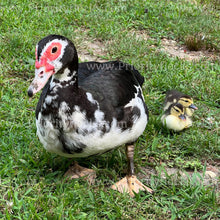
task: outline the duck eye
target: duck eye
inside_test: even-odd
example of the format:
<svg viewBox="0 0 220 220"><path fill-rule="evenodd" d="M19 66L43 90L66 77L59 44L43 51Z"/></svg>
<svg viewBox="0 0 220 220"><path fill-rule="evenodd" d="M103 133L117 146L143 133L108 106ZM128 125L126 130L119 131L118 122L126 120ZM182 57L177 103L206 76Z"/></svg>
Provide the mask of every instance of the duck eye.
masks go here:
<svg viewBox="0 0 220 220"><path fill-rule="evenodd" d="M58 49L57 47L53 47L51 52L54 53L56 53Z"/></svg>
<svg viewBox="0 0 220 220"><path fill-rule="evenodd" d="M187 100L184 100L186 103L190 101Z"/></svg>

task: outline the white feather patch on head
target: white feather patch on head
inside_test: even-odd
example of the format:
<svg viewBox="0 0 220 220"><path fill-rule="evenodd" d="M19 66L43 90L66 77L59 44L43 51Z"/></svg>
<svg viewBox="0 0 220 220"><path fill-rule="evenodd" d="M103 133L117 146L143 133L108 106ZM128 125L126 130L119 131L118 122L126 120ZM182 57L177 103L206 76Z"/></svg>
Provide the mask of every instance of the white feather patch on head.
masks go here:
<svg viewBox="0 0 220 220"><path fill-rule="evenodd" d="M40 56L42 56L46 51L50 45L51 44L54 42L57 42L61 44L62 45L61 52L60 56L56 59L60 60L61 59L64 53L65 49L68 44L68 41L67 40L55 39L51 41L50 41L46 44L41 52ZM38 44L36 48L38 49ZM39 60L39 57L38 58Z"/></svg>
<svg viewBox="0 0 220 220"><path fill-rule="evenodd" d="M54 68L55 72L59 71L62 67L63 64L60 61L63 56L63 55L68 44L68 41L67 40L55 39L51 41L50 41L46 44L41 52L40 57L45 53L48 48L53 42L59 43L63 46L61 48L61 52L59 56L60 57L58 57L54 60L51 61L49 60L46 61L51 65L55 67ZM39 57L38 58L39 60Z"/></svg>

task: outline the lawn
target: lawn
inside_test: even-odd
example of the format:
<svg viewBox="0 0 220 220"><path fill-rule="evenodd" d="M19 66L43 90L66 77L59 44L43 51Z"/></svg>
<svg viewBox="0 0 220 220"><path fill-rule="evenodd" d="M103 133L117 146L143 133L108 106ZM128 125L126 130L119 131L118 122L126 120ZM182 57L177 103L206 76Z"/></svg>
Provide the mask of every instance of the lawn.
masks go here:
<svg viewBox="0 0 220 220"><path fill-rule="evenodd" d="M0 7L0 193L0 219L7 219L195 219L220 219L220 193L219 176L207 185L204 181L206 170L211 168L218 171L220 167L220 137L219 133L220 117L220 1L198 0L160 1L154 0L150 1L100 0L89 1L81 0L69 1L35 0L31 1L23 0L1 0ZM111 185L125 175L127 165L123 147L100 156L76 160L82 165L96 170L97 177L94 185L89 185L84 179L68 180L62 177L72 161L46 152L36 136L35 109L39 96L29 100L27 90L34 76L35 46L40 39L52 33L64 35L73 41L78 49L80 61L84 61L81 54L86 53L92 58L106 60L120 60L134 65L145 78L143 89L145 99L150 115L150 120L143 135L137 140L134 160L137 174L143 182L156 192L152 195L142 192L133 198L110 189ZM169 89L176 89L192 96L198 108L193 117L193 126L179 133L173 133L163 128L160 122L164 98L164 92ZM181 47L187 48L186 54L191 53L186 46L192 45L206 56L196 60L188 60L170 55L168 51L163 50L163 39L175 41ZM99 54L95 48L84 47L86 42L90 44L99 42L99 49L105 51ZM184 182L180 173L177 178L167 172L171 169L178 170L185 174ZM147 176L147 170L153 171Z"/></svg>

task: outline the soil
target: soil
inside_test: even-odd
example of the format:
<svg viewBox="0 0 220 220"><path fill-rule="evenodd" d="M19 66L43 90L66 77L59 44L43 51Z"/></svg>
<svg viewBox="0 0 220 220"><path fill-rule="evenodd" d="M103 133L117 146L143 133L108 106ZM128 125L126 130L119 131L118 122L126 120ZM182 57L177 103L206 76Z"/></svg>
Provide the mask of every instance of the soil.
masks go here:
<svg viewBox="0 0 220 220"><path fill-rule="evenodd" d="M212 61L213 60L220 59L220 54L216 52L212 51L203 50L201 51L189 51L185 45L181 45L176 42L176 41L163 38L161 41L162 49L161 47L160 51L167 53L171 56L176 57L190 61L198 61L202 59L207 59Z"/></svg>
<svg viewBox="0 0 220 220"><path fill-rule="evenodd" d="M105 47L105 45L103 42L96 39L92 39L88 37L85 33L88 33L89 30L87 29L82 29L82 28L79 30L74 31L77 33L78 37L76 37L76 41L80 41L79 44L80 45L77 45L78 56L80 60L80 62L93 61L102 62L106 62L107 60L101 57L105 57L107 54ZM82 43L83 41L83 45Z"/></svg>
<svg viewBox="0 0 220 220"><path fill-rule="evenodd" d="M190 61L198 61L202 59L207 59L212 61L217 59L220 60L220 53L218 52L205 50L197 51L192 51L188 50L186 46L179 43L177 41L165 38L162 38L161 41L161 46L157 50L161 52L165 52L167 54L173 57L177 57L181 59L184 59ZM154 40L144 31L139 31L133 30L129 33L132 35L136 35L136 39L148 40L150 39ZM153 45L149 46L152 48L157 48L157 46Z"/></svg>
<svg viewBox="0 0 220 220"><path fill-rule="evenodd" d="M108 61L102 58L100 58L106 56L105 47L102 42L97 40L93 40L92 42L88 41L84 41L84 46L82 48L78 49L78 55L79 57L81 62L90 61L94 61L103 62Z"/></svg>

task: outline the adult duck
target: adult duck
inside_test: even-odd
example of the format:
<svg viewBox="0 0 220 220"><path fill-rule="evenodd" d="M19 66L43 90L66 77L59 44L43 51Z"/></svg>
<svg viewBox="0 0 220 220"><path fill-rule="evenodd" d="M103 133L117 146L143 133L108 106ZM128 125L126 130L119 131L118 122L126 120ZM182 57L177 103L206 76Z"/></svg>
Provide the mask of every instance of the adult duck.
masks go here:
<svg viewBox="0 0 220 220"><path fill-rule="evenodd" d="M113 189L117 189L121 192L125 191L134 196L133 191L137 193L141 190L146 190L150 192L153 191L141 183L135 176L133 159L134 151L134 143L143 132L148 121L148 110L145 104L141 88L144 79L136 69L132 66L121 62L115 61L104 63L91 62L78 64L78 59L77 52L74 45L70 40L63 36L57 35L50 35L40 40L36 47L35 77L28 90L28 95L31 97L43 88L36 110L36 118L37 134L45 149L50 152L58 154L65 157L86 157L94 155L98 155L109 151L121 145L126 145L126 151L129 167L127 176L112 186Z"/></svg>

